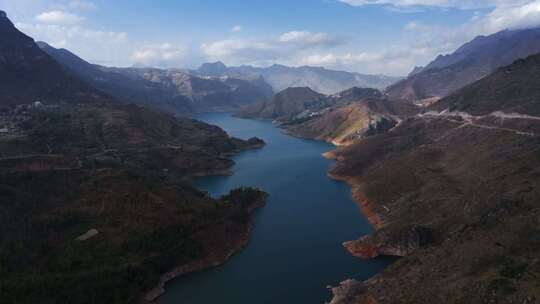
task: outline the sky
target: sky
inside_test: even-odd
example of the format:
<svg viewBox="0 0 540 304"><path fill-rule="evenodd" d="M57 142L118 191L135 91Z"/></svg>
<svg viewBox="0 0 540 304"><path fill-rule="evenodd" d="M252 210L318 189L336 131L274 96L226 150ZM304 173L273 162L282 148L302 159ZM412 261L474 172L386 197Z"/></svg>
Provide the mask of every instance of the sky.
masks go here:
<svg viewBox="0 0 540 304"><path fill-rule="evenodd" d="M0 6L20 30L37 40L45 41L55 47L68 49L89 62L109 66L128 66L139 65L166 68L196 68L204 62L221 61L228 65L243 65L266 66L277 64L295 66L310 65L369 74L406 75L416 66L426 65L439 54L447 54L478 35L488 35L504 29L515 29L540 26L540 0L229 0L113 0L0 0Z"/></svg>

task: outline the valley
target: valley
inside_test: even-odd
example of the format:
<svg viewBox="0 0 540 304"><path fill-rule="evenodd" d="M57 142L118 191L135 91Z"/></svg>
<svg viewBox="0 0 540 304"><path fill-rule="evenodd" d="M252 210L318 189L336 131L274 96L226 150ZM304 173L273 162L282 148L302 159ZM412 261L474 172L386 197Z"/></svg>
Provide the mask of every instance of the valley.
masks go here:
<svg viewBox="0 0 540 304"><path fill-rule="evenodd" d="M53 10L31 16L16 8L12 19L0 9L0 230L0 303L90 304L99 303L270 303L391 304L467 303L472 304L534 304L540 302L540 54L540 31L533 11L540 11L534 0L517 3L470 6L455 2L436 3L341 1L324 3L317 11L333 10L377 13L389 26L380 36L399 45L413 34L412 49L381 43L368 30L356 40L326 23L330 19L317 19L318 24L335 32L282 29L273 23L271 36L239 24L227 29L222 18L204 18L218 11L201 2L197 16L183 12L167 16L160 7L196 4L163 3L139 17L143 26L135 26L131 16L121 20L132 25L129 34L85 29L97 15L105 19L95 2L45 2ZM425 11L441 15L463 13L454 20L466 22L474 36L460 30L449 35L444 27L429 27L410 16L425 16ZM215 22L210 32L180 38L177 43L154 43L153 36L172 35L164 23L178 24L178 17L197 30ZM89 44L102 64L87 62ZM505 10L509 13L491 23L479 23ZM273 17L292 12L265 7ZM408 77L384 76L383 71L395 76L414 66ZM295 21L310 14L303 6ZM506 26L511 18L523 19L518 25ZM44 39L37 42L20 28ZM173 36L185 34L183 25ZM438 39L425 42L436 32Z"/></svg>
<svg viewBox="0 0 540 304"><path fill-rule="evenodd" d="M262 149L243 152L233 157L235 164L232 176L210 176L195 180L194 186L210 192L213 197L217 197L241 185L264 189L269 194L266 207L257 212L255 219L256 225L249 245L223 266L177 279L166 286L166 291L159 303L196 303L227 302L277 303L281 301L303 303L321 303L330 301L331 295L327 285L337 285L343 278L354 277L360 280L366 279L377 273L394 260L385 256L368 262L352 257L341 247L341 243L358 234L367 233L373 230L352 199L347 185L327 178L326 174L332 163L320 155L334 148L330 145L322 142L294 138L284 134L269 122L235 118L227 114L203 114L197 117L205 122L218 125L232 135L242 138L258 135L268 144Z"/></svg>

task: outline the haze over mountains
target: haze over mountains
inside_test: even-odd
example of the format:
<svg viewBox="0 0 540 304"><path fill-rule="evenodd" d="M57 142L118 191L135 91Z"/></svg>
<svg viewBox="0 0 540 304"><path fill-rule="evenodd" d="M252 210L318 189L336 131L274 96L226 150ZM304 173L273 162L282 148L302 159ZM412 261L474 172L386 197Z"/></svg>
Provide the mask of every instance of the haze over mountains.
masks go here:
<svg viewBox="0 0 540 304"><path fill-rule="evenodd" d="M389 98L394 100L401 99L411 101L417 101L435 97L436 98L444 97L457 90L489 74L497 68L510 64L516 60L540 52L540 29L510 30L506 30L487 36L480 36L467 43L451 54L439 56L425 67L415 69L408 78L389 87L386 91Z"/></svg>
<svg viewBox="0 0 540 304"><path fill-rule="evenodd" d="M247 105L270 100L273 94L287 88L305 86L319 92L335 93L354 86L383 88L399 80L397 77L376 76L329 70L323 68L307 67L294 68L275 65L268 68L258 68L247 66L228 68L221 62L205 64L195 71L176 69L162 70L164 69L135 67L131 68L117 68L100 66L89 63L65 49L56 49L44 42L38 42L39 47L72 73L84 80L90 85L116 98L155 107L179 114L210 111L231 111Z"/></svg>
<svg viewBox="0 0 540 304"><path fill-rule="evenodd" d="M324 94L333 94L354 87L375 88L382 89L402 79L401 77L393 77L382 75L367 75L363 74L332 70L320 67L312 67L308 66L296 67L289 67L282 65L275 65L264 68L248 66L232 67L228 67L221 62L203 64L196 72L200 76L227 76L241 78L251 78L261 76L271 85L275 92L279 92L290 87L308 87L317 92Z"/></svg>
<svg viewBox="0 0 540 304"><path fill-rule="evenodd" d="M187 114L195 112L232 110L247 104L270 99L273 93L272 89L261 78L254 78L249 80L235 79L224 77L200 78L182 70L166 70L151 68L112 68L90 64L67 50L63 49L56 49L43 42L37 44L46 52L69 71L84 80L90 85L119 99L155 107L178 114Z"/></svg>
<svg viewBox="0 0 540 304"><path fill-rule="evenodd" d="M333 94L355 87L384 89L385 96L390 99L429 104L487 75L497 68L540 51L540 29L526 29L522 30L503 31L489 36L481 36L464 45L451 54L439 56L425 67L418 67L405 79L394 77L366 75L306 66L296 68L279 65L263 68L248 66L228 67L221 62L203 64L198 70L142 68L113 68L96 65L87 62L65 49L56 49L43 42L37 43L40 47L72 74L82 79L87 85L118 99L155 107L179 114L210 111L234 111L242 107L271 100L273 94L292 87L307 87L316 92L327 95Z"/></svg>

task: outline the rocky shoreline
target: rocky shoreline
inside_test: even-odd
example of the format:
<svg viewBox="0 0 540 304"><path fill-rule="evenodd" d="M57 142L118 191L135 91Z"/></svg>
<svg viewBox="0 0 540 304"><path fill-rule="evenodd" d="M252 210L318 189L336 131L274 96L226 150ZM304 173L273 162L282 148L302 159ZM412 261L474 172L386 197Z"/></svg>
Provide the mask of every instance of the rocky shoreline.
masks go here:
<svg viewBox="0 0 540 304"><path fill-rule="evenodd" d="M203 232L205 238L210 239L209 243L204 245L209 252L207 256L184 265L177 267L161 276L160 280L156 287L149 291L140 302L142 304L152 304L159 303L159 297L166 292L166 284L171 281L181 276L219 266L226 262L235 254L246 246L249 242L254 223L253 219L255 210L264 207L266 203L264 198L254 202L247 208L246 212L249 217L249 221L240 227L236 227L240 232L226 239L223 238L220 240L214 236L218 229L213 229ZM215 247L226 247L216 251Z"/></svg>
<svg viewBox="0 0 540 304"><path fill-rule="evenodd" d="M246 246L249 242L254 223L253 217L255 210L264 207L266 203L266 196L252 203L247 207L245 211L249 219L242 227L235 227L231 230L240 230L237 234L231 236L227 235L223 238L216 238L215 235L221 232L219 227L213 227L206 231L202 232L200 238L210 240L205 246L208 255L184 265L179 266L168 272L162 275L156 287L146 293L140 303L159 303L158 298L166 292L165 285L169 282L181 276L200 271L221 265L231 258L235 254ZM229 176L233 174L232 168L235 162L226 158L227 163L225 168L221 169L200 171L190 175L189 178L197 178L209 176ZM262 140L255 137L249 139L246 146L224 155L223 157L229 157L246 150L262 149L267 144ZM215 250L216 247L222 247L222 250Z"/></svg>

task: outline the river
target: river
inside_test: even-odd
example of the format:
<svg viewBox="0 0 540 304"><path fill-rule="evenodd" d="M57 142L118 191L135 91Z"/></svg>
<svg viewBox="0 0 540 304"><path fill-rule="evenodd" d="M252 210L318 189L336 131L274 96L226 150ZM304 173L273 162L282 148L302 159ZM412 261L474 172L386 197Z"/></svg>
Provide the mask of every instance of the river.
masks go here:
<svg viewBox="0 0 540 304"><path fill-rule="evenodd" d="M379 272L393 260L389 258L381 258L367 261L354 258L344 250L341 243L371 232L372 228L352 199L350 188L344 183L331 180L325 175L333 162L322 157L322 153L332 150L333 146L323 142L299 139L284 134L270 122L235 118L225 112L200 115L197 119L219 126L233 136L245 139L255 136L263 139L267 144L263 149L244 152L234 156L233 176L204 177L195 181L196 187L210 192L212 196L219 196L236 187L243 186L259 187L270 194L266 207L257 211L255 218L255 226L249 245L223 265L215 268L181 277L167 284L165 294L159 299L162 304L260 303L265 304L281 303L310 304L323 303L330 300L331 294L327 286L335 286L347 278L368 279Z"/></svg>

